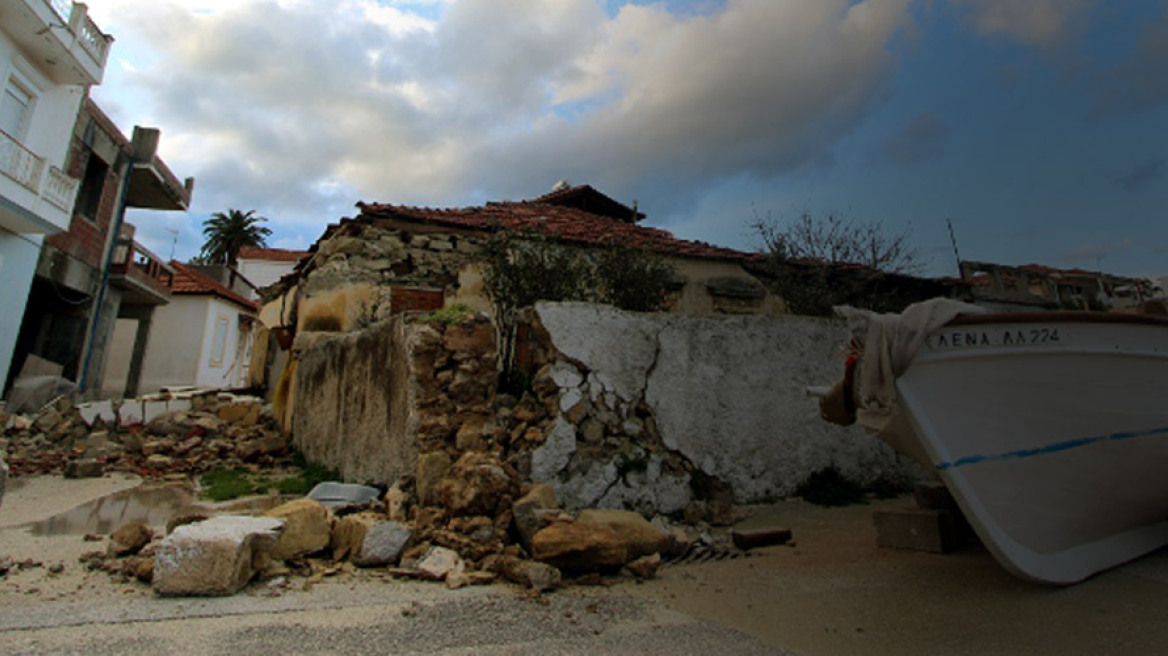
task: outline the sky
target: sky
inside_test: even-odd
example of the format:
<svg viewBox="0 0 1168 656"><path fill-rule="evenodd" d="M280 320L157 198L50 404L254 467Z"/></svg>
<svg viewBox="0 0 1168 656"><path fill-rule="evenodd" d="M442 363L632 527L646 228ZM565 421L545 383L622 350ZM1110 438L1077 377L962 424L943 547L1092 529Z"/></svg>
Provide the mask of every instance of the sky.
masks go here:
<svg viewBox="0 0 1168 656"><path fill-rule="evenodd" d="M762 248L755 221L791 222L804 212L881 223L890 236L908 232L928 275L956 275L956 256L969 260L1091 269L1132 276L1168 275L1168 0L380 0L86 0L99 27L116 38L102 84L90 94L128 135L134 124L161 128L160 155L180 178L197 178L189 213L130 212L139 241L163 257L190 258L202 245L201 224L210 214L234 207L268 217L272 247L305 249L317 240L328 223L356 214L356 201L446 207L535 198L560 180L590 185L648 214L645 223L685 237L752 252Z"/></svg>

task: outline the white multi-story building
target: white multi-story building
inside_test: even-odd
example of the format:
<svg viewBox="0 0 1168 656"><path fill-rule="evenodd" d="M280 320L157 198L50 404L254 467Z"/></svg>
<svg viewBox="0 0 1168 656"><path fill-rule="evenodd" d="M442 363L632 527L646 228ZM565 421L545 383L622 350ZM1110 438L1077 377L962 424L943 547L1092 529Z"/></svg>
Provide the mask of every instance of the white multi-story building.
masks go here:
<svg viewBox="0 0 1168 656"><path fill-rule="evenodd" d="M44 236L67 230L80 181L66 174L64 168L79 108L90 87L101 83L112 38L102 33L89 17L85 5L63 0L0 0L0 382L6 379Z"/></svg>

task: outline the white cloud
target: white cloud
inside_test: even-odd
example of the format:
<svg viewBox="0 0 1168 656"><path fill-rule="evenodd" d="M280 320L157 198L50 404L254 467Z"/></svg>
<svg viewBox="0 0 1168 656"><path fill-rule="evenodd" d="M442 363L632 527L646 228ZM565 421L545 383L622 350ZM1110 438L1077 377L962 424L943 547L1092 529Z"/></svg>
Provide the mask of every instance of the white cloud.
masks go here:
<svg viewBox="0 0 1168 656"><path fill-rule="evenodd" d="M355 200L441 204L538 194L560 178L596 184L619 195L635 190L657 214L696 185L729 176L768 176L822 156L884 97L893 64L888 42L909 23L907 0L730 0L722 11L684 16L671 15L662 5L626 6L612 19L595 0L460 0L446 3L436 21L411 13L411 2L251 0L137 3L126 0L91 0L100 25L118 37L114 52L135 53L131 66L109 73L109 86L94 93L126 130L134 123L152 123L164 129L162 152L179 176L196 175L194 218L230 207L257 210L279 226L315 237L324 224L352 211Z"/></svg>

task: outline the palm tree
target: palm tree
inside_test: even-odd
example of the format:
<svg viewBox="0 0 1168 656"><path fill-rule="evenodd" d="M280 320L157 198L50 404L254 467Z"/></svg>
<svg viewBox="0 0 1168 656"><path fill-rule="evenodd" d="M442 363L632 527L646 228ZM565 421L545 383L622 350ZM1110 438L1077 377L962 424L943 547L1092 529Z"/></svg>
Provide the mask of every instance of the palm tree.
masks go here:
<svg viewBox="0 0 1168 656"><path fill-rule="evenodd" d="M227 212L217 212L203 223L203 233L206 239L201 251L201 257L210 264L235 266L240 249L246 246L262 247L266 246L265 238L271 235L271 230L259 224L268 220L264 217L255 215L255 210L242 211L228 208Z"/></svg>

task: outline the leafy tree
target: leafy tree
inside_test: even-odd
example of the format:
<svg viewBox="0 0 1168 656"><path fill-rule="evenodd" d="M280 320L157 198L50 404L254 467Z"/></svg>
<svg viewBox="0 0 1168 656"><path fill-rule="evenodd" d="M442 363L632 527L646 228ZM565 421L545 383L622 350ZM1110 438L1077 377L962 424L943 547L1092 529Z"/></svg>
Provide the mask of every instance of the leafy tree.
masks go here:
<svg viewBox="0 0 1168 656"><path fill-rule="evenodd" d="M256 215L254 210L242 211L228 208L227 212L217 212L203 223L203 234L206 239L199 256L210 264L235 266L239 251L245 246L262 247L266 246L266 238L271 235L271 230L259 224L268 220L264 217Z"/></svg>

